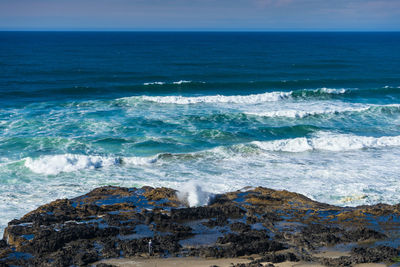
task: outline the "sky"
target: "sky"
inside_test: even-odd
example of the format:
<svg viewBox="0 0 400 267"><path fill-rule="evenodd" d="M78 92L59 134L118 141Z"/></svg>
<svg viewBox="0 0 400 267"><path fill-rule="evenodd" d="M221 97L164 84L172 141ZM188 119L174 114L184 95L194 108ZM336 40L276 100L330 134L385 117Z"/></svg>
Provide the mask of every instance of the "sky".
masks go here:
<svg viewBox="0 0 400 267"><path fill-rule="evenodd" d="M0 0L0 30L245 30L278 31L312 31L316 30L351 31L355 30L366 31L400 31L400 0Z"/></svg>

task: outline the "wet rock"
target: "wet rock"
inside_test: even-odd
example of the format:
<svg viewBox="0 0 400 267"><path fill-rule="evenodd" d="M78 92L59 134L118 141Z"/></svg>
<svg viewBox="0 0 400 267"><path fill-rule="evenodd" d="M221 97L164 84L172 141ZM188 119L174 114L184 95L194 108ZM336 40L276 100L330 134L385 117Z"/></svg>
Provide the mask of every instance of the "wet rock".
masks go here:
<svg viewBox="0 0 400 267"><path fill-rule="evenodd" d="M392 262L394 258L398 257L400 250L395 248L384 246L378 246L374 247L367 248L363 247L357 247L351 250L351 256L344 256L337 258L319 259L320 263L321 263L327 266L352 266L356 264L367 263L377 263Z"/></svg>
<svg viewBox="0 0 400 267"><path fill-rule="evenodd" d="M240 222L235 222L230 225L230 227L232 231L240 233L250 231L251 227L250 225Z"/></svg>
<svg viewBox="0 0 400 267"><path fill-rule="evenodd" d="M391 247L383 246L376 246L378 247L366 248L359 247L353 249L352 252L353 257L355 258L357 263L379 262L385 262L389 261L394 258L399 256L400 250Z"/></svg>
<svg viewBox="0 0 400 267"><path fill-rule="evenodd" d="M254 254L258 254L263 252L276 251L280 250L285 249L284 245L278 242L269 239L269 237L265 231L250 230L244 234L235 234L231 233L227 234L222 237L218 238L217 243L222 244L226 244L219 251L220 254L223 254L223 257L235 257Z"/></svg>
<svg viewBox="0 0 400 267"><path fill-rule="evenodd" d="M212 228L218 226L223 226L228 224L227 217L223 216L217 216L216 218L208 220L207 222L203 222L202 224L210 228Z"/></svg>
<svg viewBox="0 0 400 267"><path fill-rule="evenodd" d="M357 242L361 241L370 240L370 239L375 240L383 239L387 237L385 234L376 231L372 229L370 229L363 227L358 227L357 229L348 231L347 230L344 234L343 240L344 239L348 241L351 242L357 241Z"/></svg>
<svg viewBox="0 0 400 267"><path fill-rule="evenodd" d="M382 204L349 208L343 208L316 202L302 195L285 191L279 191L260 187L253 189L232 192L215 196L207 206L199 207L188 207L177 198L175 189L144 187L139 189L105 186L94 190L78 198L57 200L42 206L19 219L10 222L4 233L4 239L0 241L0 266L86 266L103 259L123 257L143 257L194 256L219 258L258 255L251 263L237 266L258 266L262 263L269 262L275 263L301 260L318 262L331 266L348 266L358 263L390 261L399 255L400 239L392 238L400 229L400 205L388 205ZM322 247L339 245L349 243L355 244L350 256L335 258L317 258L312 256L314 251ZM393 246L377 246L373 244L377 239Z"/></svg>
<svg viewBox="0 0 400 267"><path fill-rule="evenodd" d="M285 252L277 253L273 252L275 253L268 253L263 256L260 259L253 261L258 263L265 262L279 263L287 261L296 262L300 260L298 256L295 254L291 252Z"/></svg>
<svg viewBox="0 0 400 267"><path fill-rule="evenodd" d="M95 267L115 267L117 266L109 264L103 263L98 263L100 264L96 264Z"/></svg>
<svg viewBox="0 0 400 267"><path fill-rule="evenodd" d="M245 212L245 210L235 205L222 205L224 206L198 207L182 209L175 209L171 211L171 219L174 221L182 221L197 220L213 218L217 217L222 215L228 218L239 218L243 216Z"/></svg>
<svg viewBox="0 0 400 267"><path fill-rule="evenodd" d="M260 263L238 263L240 264L231 265L234 267L263 267L264 265Z"/></svg>

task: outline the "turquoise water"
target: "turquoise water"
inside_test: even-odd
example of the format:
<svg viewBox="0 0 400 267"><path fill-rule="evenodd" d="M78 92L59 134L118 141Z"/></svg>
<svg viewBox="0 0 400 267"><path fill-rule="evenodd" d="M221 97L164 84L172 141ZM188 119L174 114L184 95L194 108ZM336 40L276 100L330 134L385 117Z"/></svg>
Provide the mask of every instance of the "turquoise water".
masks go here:
<svg viewBox="0 0 400 267"><path fill-rule="evenodd" d="M206 191L216 193L258 185L302 193L316 200L344 206L379 203L400 203L400 33L184 33L0 32L0 232L7 222L51 200L76 196L101 185L142 186L167 186L179 189L196 182Z"/></svg>

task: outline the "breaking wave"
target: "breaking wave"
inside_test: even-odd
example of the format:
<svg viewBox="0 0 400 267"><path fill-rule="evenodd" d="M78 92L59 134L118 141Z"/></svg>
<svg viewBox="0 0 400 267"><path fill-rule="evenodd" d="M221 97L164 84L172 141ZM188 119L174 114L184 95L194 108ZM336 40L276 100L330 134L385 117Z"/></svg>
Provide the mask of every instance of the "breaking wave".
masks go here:
<svg viewBox="0 0 400 267"><path fill-rule="evenodd" d="M163 85L166 83L164 82L147 82L145 83L142 84L146 86L151 85Z"/></svg>
<svg viewBox="0 0 400 267"><path fill-rule="evenodd" d="M116 165L126 164L135 165L141 165L150 164L156 162L158 158L140 157L116 157L94 156L83 155L73 154L61 154L59 155L49 155L40 157L36 159L33 159L29 157L25 159L25 167L29 168L33 172L41 174L50 175L56 175L63 172L72 172L84 169L94 169Z"/></svg>
<svg viewBox="0 0 400 267"><path fill-rule="evenodd" d="M347 134L320 133L314 137L306 138L307 137L260 142L262 141L254 141L251 143L263 150L270 151L297 152L302 152L316 150L336 151L337 152L342 151L372 148L380 148L385 147L400 146L400 136L389 136L377 137L359 136Z"/></svg>
<svg viewBox="0 0 400 267"><path fill-rule="evenodd" d="M306 90L308 89L301 90L297 90L293 91L293 94L292 94L294 98L299 98L318 97L323 96L340 95L349 92L349 90L344 88L330 88L322 87L324 88L312 89Z"/></svg>
<svg viewBox="0 0 400 267"><path fill-rule="evenodd" d="M250 115L265 117L279 117L298 118L302 118L310 116L324 115L345 113L352 112L367 112L365 111L374 112L396 112L400 111L400 104L391 104L389 105L368 105L355 107L349 106L340 107L336 106L332 106L318 107L317 109L309 111L310 110L290 109L282 109L274 111L258 112L245 112L245 114Z"/></svg>
<svg viewBox="0 0 400 267"><path fill-rule="evenodd" d="M252 104L266 102L278 101L289 97L292 92L272 92L270 93L258 94L229 96L221 95L201 96L195 97L173 96L142 96L142 100L166 104L179 104L183 105L187 104L210 103L227 103L248 104Z"/></svg>
<svg viewBox="0 0 400 267"><path fill-rule="evenodd" d="M124 157L102 156L71 154L48 155L33 159L29 157L24 159L24 166L30 169L32 172L47 175L56 175L63 172L72 172L87 169L95 169L118 165L141 165L141 166L153 164L159 161L177 161L196 160L203 157L222 158L236 157L241 155L245 156L249 153L259 153L256 151L293 152L303 152L315 150L321 150L338 152L343 151L372 148L376 148L400 146L400 136L387 136L377 137L359 136L347 134L337 134L329 132L320 132L311 137L302 137L270 141L255 141L243 144L238 144L226 147L220 146L207 150L189 153L163 153L150 157Z"/></svg>
<svg viewBox="0 0 400 267"><path fill-rule="evenodd" d="M124 101L146 101L164 104L177 104L181 105L205 103L224 103L247 104L254 104L266 102L273 102L293 98L315 97L322 96L343 94L348 91L341 89L319 88L321 89L310 90L284 91L275 91L258 94L240 95L219 95L197 96L183 96L179 95L161 96L147 96L149 95L126 97L118 99ZM179 81L178 83L185 83L189 81Z"/></svg>
<svg viewBox="0 0 400 267"><path fill-rule="evenodd" d="M193 83L205 83L203 82L195 82L187 80L178 80L180 81L175 81L171 83L163 82L159 81L151 82L146 82L142 84L146 86L153 85L165 85L170 84L177 85Z"/></svg>

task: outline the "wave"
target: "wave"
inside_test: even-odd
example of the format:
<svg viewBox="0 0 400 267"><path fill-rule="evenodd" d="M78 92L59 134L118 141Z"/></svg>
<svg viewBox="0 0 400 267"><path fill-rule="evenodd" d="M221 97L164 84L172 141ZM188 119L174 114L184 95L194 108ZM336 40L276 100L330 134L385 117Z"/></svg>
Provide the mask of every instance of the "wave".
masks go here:
<svg viewBox="0 0 400 267"><path fill-rule="evenodd" d="M335 114L344 112L355 111L359 112L364 111L370 109L367 107L363 108L353 108L331 109L324 110L308 111L291 109L287 110L282 110L263 112L247 112L244 114L250 115L266 117L279 117L298 118L302 118L306 117L311 116L326 114Z"/></svg>
<svg viewBox="0 0 400 267"><path fill-rule="evenodd" d="M313 89L309 89L297 90L293 91L293 94L292 94L294 98L299 98L316 97L320 96L339 95L344 94L350 91L349 89L341 88L330 88L322 87L324 88Z"/></svg>
<svg viewBox="0 0 400 267"><path fill-rule="evenodd" d="M328 115L333 114L350 113L373 112L380 112L391 113L400 111L400 104L389 104L387 105L376 105L354 106L355 107L350 106L346 107L329 106L319 107L315 110L307 111L309 110L289 109L283 109L274 111L258 112L244 112L244 114L249 115L265 117L276 117L299 118L303 118L313 116Z"/></svg>
<svg viewBox="0 0 400 267"><path fill-rule="evenodd" d="M269 102L278 101L282 99L287 98L291 95L291 92L271 92L269 93L258 94L244 95L237 95L231 96L221 95L201 96L195 97L173 96L142 96L142 100L166 104L179 104L183 105L187 104L210 103L221 103L254 104L264 102Z"/></svg>
<svg viewBox="0 0 400 267"><path fill-rule="evenodd" d="M187 80L178 80L180 81L175 81L171 83L163 82L159 81L151 82L146 82L142 84L146 86L157 85L178 85L194 83L206 83L204 82L198 82Z"/></svg>
<svg viewBox="0 0 400 267"><path fill-rule="evenodd" d="M146 86L151 85L163 85L166 83L164 82L147 82L145 83L142 84Z"/></svg>
<svg viewBox="0 0 400 267"><path fill-rule="evenodd" d="M320 132L311 137L300 137L287 139L268 141L254 141L249 143L239 144L228 146L219 146L211 149L189 153L163 153L150 157L124 157L71 154L48 155L33 159L29 157L24 159L24 166L35 173L47 175L55 175L65 172L73 172L86 169L96 169L106 167L122 165L143 166L154 164L158 162L195 160L206 157L214 159L219 158L246 157L250 154L268 152L303 152L316 150L338 152L372 148L395 147L400 146L400 136L387 136L377 137L359 136L347 134L337 134L329 132Z"/></svg>
<svg viewBox="0 0 400 267"><path fill-rule="evenodd" d="M192 83L192 81L185 80L181 80L179 81L173 82L173 84L178 85L188 83Z"/></svg>
<svg viewBox="0 0 400 267"><path fill-rule="evenodd" d="M399 89L400 87L400 86L391 86L387 85L382 88L387 89L397 89L395 88Z"/></svg>
<svg viewBox="0 0 400 267"><path fill-rule="evenodd" d="M63 172L72 172L84 169L95 169L109 166L125 164L134 165L144 165L153 163L157 161L157 158L143 157L117 157L95 156L84 155L74 154L61 154L59 155L49 155L40 157L36 159L33 159L29 157L25 159L25 167L29 168L32 172L41 174L50 175L56 175Z"/></svg>
<svg viewBox="0 0 400 267"><path fill-rule="evenodd" d="M267 92L259 94L239 95L218 95L196 96L183 96L179 95L161 96L147 96L149 95L127 97L116 99L122 101L145 101L154 102L162 104L176 104L183 105L205 103L223 103L246 104L254 104L266 102L274 102L292 98L301 98L313 96L317 97L318 96L337 95L347 93L346 89L321 88L319 89L312 90L284 91L279 91Z"/></svg>
<svg viewBox="0 0 400 267"><path fill-rule="evenodd" d="M316 136L308 138L304 137L299 138L268 141L253 141L252 144L263 150L270 151L295 152L302 152L316 150L334 151L338 152L343 151L373 148L380 148L385 147L400 146L400 136L388 136L378 137L358 136L347 134L321 133Z"/></svg>

